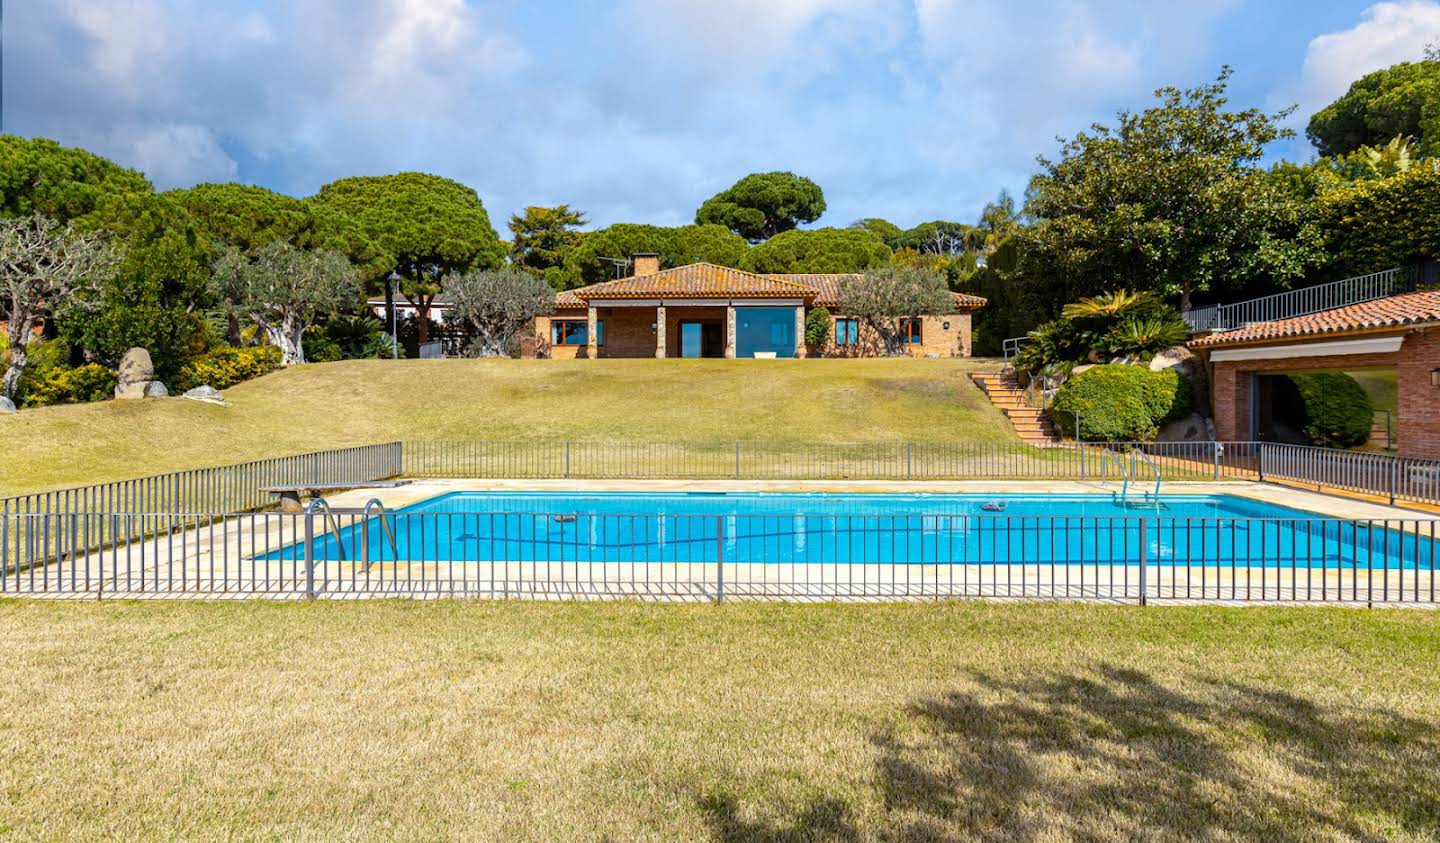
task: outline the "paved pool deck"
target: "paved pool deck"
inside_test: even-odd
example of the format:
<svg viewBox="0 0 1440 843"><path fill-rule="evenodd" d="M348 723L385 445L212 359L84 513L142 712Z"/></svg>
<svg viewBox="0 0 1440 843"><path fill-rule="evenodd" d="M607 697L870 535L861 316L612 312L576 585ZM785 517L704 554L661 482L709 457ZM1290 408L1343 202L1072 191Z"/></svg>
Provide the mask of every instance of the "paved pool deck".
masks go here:
<svg viewBox="0 0 1440 843"><path fill-rule="evenodd" d="M1023 494L1109 495L1120 490L1117 483L1072 481L831 481L697 480L562 480L424 479L393 488L357 489L325 497L334 507L362 507L373 498L392 511L444 494L469 491L502 492L592 492L663 493L705 492L935 494ZM1437 516L1415 510L1291 487L1246 481L1210 481L1202 482L1164 482L1160 495L1231 495L1312 512L1322 516L1349 519L1429 519ZM1149 488L1132 483L1131 495Z"/></svg>

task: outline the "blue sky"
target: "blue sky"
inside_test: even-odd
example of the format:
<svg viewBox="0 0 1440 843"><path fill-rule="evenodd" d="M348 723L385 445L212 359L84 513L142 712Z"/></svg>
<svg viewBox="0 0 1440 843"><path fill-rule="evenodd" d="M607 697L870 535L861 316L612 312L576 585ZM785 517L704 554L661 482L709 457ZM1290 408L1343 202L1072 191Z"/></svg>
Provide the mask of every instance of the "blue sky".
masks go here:
<svg viewBox="0 0 1440 843"><path fill-rule="evenodd" d="M830 209L818 224L843 226L862 216L882 216L904 226L935 218L970 220L1003 188L1021 193L1039 154L1054 153L1056 134L1070 135L1122 107L1144 108L1155 86L1206 82L1227 62L1237 69L1231 90L1236 103L1274 109L1299 104L1295 127L1365 72L1420 55L1426 42L1440 41L1440 0L1359 3L1334 0L702 0L494 0L11 0L4 8L4 131L85 147L146 172L160 189L233 179L303 196L336 177L414 169L453 177L477 189L501 233L508 215L530 204L568 203L587 211L596 226L618 221L683 224L703 200L749 172L789 169L821 184ZM1272 151L1296 159L1313 154L1303 139Z"/></svg>

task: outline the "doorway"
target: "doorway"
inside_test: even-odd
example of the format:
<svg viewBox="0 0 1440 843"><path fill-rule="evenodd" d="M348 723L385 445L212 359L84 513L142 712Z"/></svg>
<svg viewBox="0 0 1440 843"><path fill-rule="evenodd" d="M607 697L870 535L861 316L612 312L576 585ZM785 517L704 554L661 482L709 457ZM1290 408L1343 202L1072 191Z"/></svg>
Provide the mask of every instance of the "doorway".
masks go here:
<svg viewBox="0 0 1440 843"><path fill-rule="evenodd" d="M722 323L716 322L682 321L679 326L680 332L681 358L715 358L722 357L724 352L724 327Z"/></svg>

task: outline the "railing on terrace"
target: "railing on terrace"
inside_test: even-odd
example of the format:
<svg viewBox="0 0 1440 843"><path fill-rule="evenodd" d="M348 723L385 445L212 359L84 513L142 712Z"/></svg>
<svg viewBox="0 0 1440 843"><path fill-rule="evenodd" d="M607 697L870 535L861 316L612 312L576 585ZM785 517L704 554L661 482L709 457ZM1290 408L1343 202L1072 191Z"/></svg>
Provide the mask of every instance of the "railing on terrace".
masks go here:
<svg viewBox="0 0 1440 843"><path fill-rule="evenodd" d="M1384 519L1182 517L1155 510L1113 516L964 514L937 502L925 510L890 514L678 514L641 510L629 515L567 512L399 512L389 516L396 543L383 540L383 522L355 509L336 509L333 530L318 513L50 514L18 517L19 551L0 559L0 595L119 597L268 597L461 596L572 599L635 598L664 600L807 599L1059 598L1141 602L1200 600L1436 605L1438 520ZM90 549L77 542L83 524L97 518L161 520L173 529ZM116 525L115 534L140 532Z"/></svg>
<svg viewBox="0 0 1440 843"><path fill-rule="evenodd" d="M1231 330L1245 325L1295 317L1369 301L1413 290L1417 277L1416 268L1410 267L1392 269L1324 284L1297 289L1232 304L1222 304L1193 309L1183 315L1194 332Z"/></svg>

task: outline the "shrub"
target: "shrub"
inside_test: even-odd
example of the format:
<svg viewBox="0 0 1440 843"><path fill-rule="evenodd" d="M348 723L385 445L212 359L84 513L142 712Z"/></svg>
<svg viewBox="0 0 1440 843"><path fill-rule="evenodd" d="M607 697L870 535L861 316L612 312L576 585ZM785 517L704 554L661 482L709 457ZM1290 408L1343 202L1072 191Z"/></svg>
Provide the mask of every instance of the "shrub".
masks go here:
<svg viewBox="0 0 1440 843"><path fill-rule="evenodd" d="M174 386L177 391L183 391L202 385L208 385L217 389L224 389L251 378L265 374L279 367L281 360L280 350L274 346L258 346L243 348L235 348L226 346L217 348L202 356L193 359L183 367L176 377Z"/></svg>
<svg viewBox="0 0 1440 843"><path fill-rule="evenodd" d="M94 402L112 398L118 380L116 374L103 366L91 363L74 368L52 367L43 369L33 378L27 378L23 385L22 403L28 407Z"/></svg>
<svg viewBox="0 0 1440 843"><path fill-rule="evenodd" d="M811 310L806 316L804 324L804 339L807 346L814 349L821 349L829 342L832 325L832 316L829 310L823 307L818 307Z"/></svg>
<svg viewBox="0 0 1440 843"><path fill-rule="evenodd" d="M1067 436L1076 436L1074 412L1080 413L1081 438L1093 441L1147 441L1153 438L1161 426L1190 412L1192 400L1189 382L1173 370L1154 372L1139 366L1103 365L1086 370L1071 378L1057 390L1051 414L1056 426Z"/></svg>
<svg viewBox="0 0 1440 843"><path fill-rule="evenodd" d="M1127 317L1113 326L1104 336L1102 345L1113 354L1148 360L1160 351L1184 344L1191 338L1188 325L1176 311L1168 308L1164 311L1144 315Z"/></svg>
<svg viewBox="0 0 1440 843"><path fill-rule="evenodd" d="M1289 409L1291 418L1315 446L1347 448L1363 444L1369 437L1374 415L1374 404L1358 381L1345 373L1312 373L1292 375L1280 379L1272 399L1277 410ZM1288 384L1293 391L1288 395L1282 384Z"/></svg>

